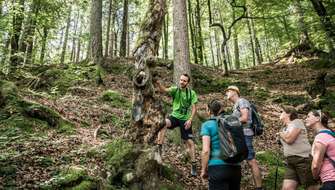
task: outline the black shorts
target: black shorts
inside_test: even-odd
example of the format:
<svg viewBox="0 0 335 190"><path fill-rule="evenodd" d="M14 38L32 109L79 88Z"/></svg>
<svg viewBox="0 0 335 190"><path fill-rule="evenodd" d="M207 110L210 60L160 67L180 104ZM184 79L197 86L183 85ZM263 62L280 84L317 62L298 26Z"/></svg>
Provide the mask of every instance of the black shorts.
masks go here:
<svg viewBox="0 0 335 190"><path fill-rule="evenodd" d="M238 190L240 189L241 175L241 168L240 166L226 165L217 165L213 166L208 166L208 172L209 190Z"/></svg>
<svg viewBox="0 0 335 190"><path fill-rule="evenodd" d="M169 129L173 129L177 127L181 128L180 129L181 137L183 140L193 139L192 126L188 129L187 128L186 130L184 125L187 120L180 120L172 116L170 116L166 119L169 119L171 122L171 127L167 128Z"/></svg>

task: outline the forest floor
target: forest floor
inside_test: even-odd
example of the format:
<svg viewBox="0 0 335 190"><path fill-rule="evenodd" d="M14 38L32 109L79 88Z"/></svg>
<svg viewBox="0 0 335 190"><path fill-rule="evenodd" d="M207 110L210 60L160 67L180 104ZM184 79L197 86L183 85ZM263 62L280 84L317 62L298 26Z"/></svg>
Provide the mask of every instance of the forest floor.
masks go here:
<svg viewBox="0 0 335 190"><path fill-rule="evenodd" d="M105 176L105 162L100 155L106 154L102 150L111 140L124 137L129 125L132 93L132 84L129 72L131 68L130 60L107 60L105 66L106 71L104 75L105 86L95 86L94 81L94 67L90 65L71 65L64 69L52 68L36 74L24 71L22 75L25 79L18 79L14 82L19 88L19 93L25 100L36 102L49 107L59 112L61 116L75 124L73 129L62 131L55 129L43 127L38 124L31 124L32 128L28 129L19 125L10 125L12 117L4 119L0 117L0 189L36 189L46 182L51 180L69 166L76 166L84 168L88 176ZM278 158L280 158L278 183L281 184L281 178L284 170L280 148L276 143L274 134L280 130L282 126L279 121L279 117L282 105L292 105L301 110L301 119L306 115L306 103L316 101L306 92L307 87L311 85L320 72L328 72L325 82L327 89L327 93L317 98L320 106L324 109L332 112L332 116L335 116L334 104L335 98L335 68L315 68L317 61L313 58L298 59L292 64L275 63L261 65L248 69L232 71L228 77L223 77L220 71L192 64L192 73L194 90L198 93L198 106L200 114L204 112L207 102L214 98L222 100L229 109L232 105L224 99L223 90L229 85L236 85L240 87L242 96L254 102L258 108L266 126L265 133L261 136L255 138L254 144L262 173L264 186L268 189L273 189L276 164ZM169 164L181 174L178 180L182 185L184 189L206 189L207 184L203 184L200 177L190 177L190 166L180 138L178 130L168 131L166 142L164 146L163 162ZM172 84L172 70L168 64L163 64L155 68L163 83L168 86ZM252 189L253 185L250 169L243 162L242 167L242 189ZM194 130L198 162L198 173L200 173L200 162L201 140L199 134L200 120L196 119L193 125ZM166 97L162 97L168 108L171 104L171 100Z"/></svg>

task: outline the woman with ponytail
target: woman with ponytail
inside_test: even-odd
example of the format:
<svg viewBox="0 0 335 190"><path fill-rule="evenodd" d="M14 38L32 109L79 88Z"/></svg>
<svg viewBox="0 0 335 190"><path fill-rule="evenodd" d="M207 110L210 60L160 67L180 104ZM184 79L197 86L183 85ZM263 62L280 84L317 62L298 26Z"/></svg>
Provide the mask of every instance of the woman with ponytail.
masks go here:
<svg viewBox="0 0 335 190"><path fill-rule="evenodd" d="M313 159L311 168L314 179L321 179L322 185L321 190L335 190L335 162L334 164L335 156L335 133L328 127L329 113L322 113L321 110L315 110L308 113L306 120L306 126L311 127L314 131L316 135L312 147L312 153Z"/></svg>

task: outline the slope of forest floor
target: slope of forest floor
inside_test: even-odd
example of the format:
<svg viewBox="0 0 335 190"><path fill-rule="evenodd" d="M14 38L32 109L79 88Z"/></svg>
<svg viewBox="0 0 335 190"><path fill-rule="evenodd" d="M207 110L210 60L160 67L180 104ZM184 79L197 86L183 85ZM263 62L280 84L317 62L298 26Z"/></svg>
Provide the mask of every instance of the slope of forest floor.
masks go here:
<svg viewBox="0 0 335 190"><path fill-rule="evenodd" d="M90 64L62 66L41 66L37 69L27 68L20 70L16 79L11 79L18 87L20 96L23 100L40 104L51 108L58 112L64 119L74 124L71 129L60 130L30 116L25 117L30 121L29 127L25 127L26 120L1 113L0 122L0 189L20 188L24 189L73 187L78 189L94 189L99 187L99 181L105 180L109 175L106 169L109 163L108 146L112 141L124 137L129 126L132 90L131 73L131 60L118 59L108 60L104 64L105 71L104 76L105 85L97 87L94 83L95 67ZM276 160L282 157L280 147L276 143L274 134L280 130L281 126L279 122L280 106L285 105L291 105L297 107L302 115L309 109L320 107L335 116L335 68L314 68L319 61L314 58L296 59L293 64L266 64L243 70L233 71L225 78L219 70L196 65L192 65L193 88L199 93L199 114L204 113L207 102L214 98L222 100L226 106L228 111L232 105L224 99L223 90L229 85L236 85L240 87L242 95L254 102L257 106L267 127L263 136L256 137L254 143L263 176L265 187L273 190ZM202 184L200 177L190 177L188 159L183 149L178 130L168 131L163 157L163 162L177 170L182 189L205 189L206 184ZM172 70L171 63L162 63L153 70L161 79L163 84L169 86L172 82ZM309 90L317 77L321 72L327 72L324 82L327 91L322 95L312 98ZM195 132L195 141L197 145L198 170L200 173L200 160L201 140L199 134L200 120L196 119L193 125ZM251 189L253 184L250 171L244 162L242 183L243 189ZM162 96L168 110L172 100ZM283 174L282 158L280 161L279 174ZM49 186L56 182L64 186Z"/></svg>

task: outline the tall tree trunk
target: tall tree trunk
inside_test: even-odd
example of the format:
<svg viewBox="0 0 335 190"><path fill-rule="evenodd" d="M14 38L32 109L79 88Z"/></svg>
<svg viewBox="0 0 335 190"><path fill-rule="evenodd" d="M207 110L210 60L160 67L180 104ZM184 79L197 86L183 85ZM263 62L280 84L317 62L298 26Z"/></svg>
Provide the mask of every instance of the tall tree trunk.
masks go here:
<svg viewBox="0 0 335 190"><path fill-rule="evenodd" d="M191 44L192 51L193 53L194 63L197 64L198 64L198 58L196 44L196 38L194 28L194 20L192 12L192 7L191 0L188 0L188 16L190 32Z"/></svg>
<svg viewBox="0 0 335 190"><path fill-rule="evenodd" d="M238 37L238 32L236 28L237 28L236 26L234 27L233 36L234 52L234 61L235 69L240 69L240 59L239 54ZM233 9L232 15L233 21L236 19L235 12Z"/></svg>
<svg viewBox="0 0 335 190"><path fill-rule="evenodd" d="M117 31L116 33L115 31L115 35L114 39L115 37L114 46L115 51L114 52L114 56L117 56L118 50L117 52L118 48L118 37L119 31Z"/></svg>
<svg viewBox="0 0 335 190"><path fill-rule="evenodd" d="M165 6L165 0L150 0L148 9L144 23L141 27L137 42L136 44L140 44L135 48L134 54L135 60L135 69L136 73L133 80L134 85L133 108L132 114L133 124L132 129L136 131L135 136L132 140L142 144L149 144L153 143L159 131L165 124L165 114L163 111L163 106L159 97L155 97L150 70L145 60L148 60L157 57L162 30Z"/></svg>
<svg viewBox="0 0 335 190"><path fill-rule="evenodd" d="M254 24L254 20L253 19L249 19L250 23L251 33L252 35L252 39L254 43L254 45L253 45L256 57L256 60L258 65L262 63L263 59L261 53L258 37L257 39L257 31ZM252 15L250 11L248 10L247 14L251 17Z"/></svg>
<svg viewBox="0 0 335 190"><path fill-rule="evenodd" d="M167 9L166 12L164 19L163 30L163 37L164 41L163 46L163 55L164 59L168 59L169 58L168 53L168 48L169 32L169 15Z"/></svg>
<svg viewBox="0 0 335 190"><path fill-rule="evenodd" d="M196 16L196 33L196 37L197 45L199 60L200 64L203 65L204 63L204 56L203 52L204 44L202 33L201 22L201 17L200 10L201 12L200 4L199 0L196 0L196 12L195 10Z"/></svg>
<svg viewBox="0 0 335 190"><path fill-rule="evenodd" d="M42 41L41 50L40 59L39 61L42 65L44 61L46 47L47 41L49 30L50 29L46 26L44 26L43 29L43 34Z"/></svg>
<svg viewBox="0 0 335 190"><path fill-rule="evenodd" d="M247 24L250 40L250 42L252 53L253 66L256 66L255 54L255 50L253 37L250 21L250 19L247 20Z"/></svg>
<svg viewBox="0 0 335 190"><path fill-rule="evenodd" d="M107 25L106 37L105 46L105 51L104 56L107 57L108 55L109 50L110 36L111 26L112 14L113 10L112 12L113 6L113 0L109 0L108 16Z"/></svg>
<svg viewBox="0 0 335 190"><path fill-rule="evenodd" d="M93 61L97 68L96 73L96 82L98 85L103 84L103 81L101 76L102 68L101 66L103 61L103 57L102 38L102 0L92 0L91 3L91 8L90 27L91 45L91 49L92 53L91 53Z"/></svg>
<svg viewBox="0 0 335 190"><path fill-rule="evenodd" d="M68 15L66 26L64 39L63 43L61 56L60 63L60 64L64 64L66 52L68 39L69 35L69 31L71 19L71 16L72 8L70 7L69 6Z"/></svg>
<svg viewBox="0 0 335 190"><path fill-rule="evenodd" d="M334 56L335 58L335 47L334 49L335 41L335 27L333 23L332 22L331 17L327 12L321 0L311 0L311 1L316 12L320 18L322 26L326 33L328 40L327 39L328 45L328 47L333 58Z"/></svg>
<svg viewBox="0 0 335 190"><path fill-rule="evenodd" d="M300 45L305 45L307 49L308 48L311 48L311 42L308 34L308 30L306 26L306 24L304 20L304 14L301 3L301 0L295 0L294 3L294 5L295 11L298 17L298 29L300 30L299 42Z"/></svg>
<svg viewBox="0 0 335 190"><path fill-rule="evenodd" d="M212 65L216 66L215 65L215 58L214 51L213 38L211 34L211 32L209 37L210 39L210 47L211 51Z"/></svg>
<svg viewBox="0 0 335 190"><path fill-rule="evenodd" d="M32 62L31 57L32 59L33 48L35 31L37 20L37 16L39 12L40 8L40 1L36 0L33 0L31 10L27 19L27 22L25 28L21 37L20 50L22 53L26 53L25 63L28 64L29 64Z"/></svg>
<svg viewBox="0 0 335 190"><path fill-rule="evenodd" d="M72 38L72 49L70 59L73 64L75 62L76 54L76 40L78 37L77 33L78 29L78 26L80 14L80 10L78 10L77 17L75 20L74 27L74 34Z"/></svg>
<svg viewBox="0 0 335 190"><path fill-rule="evenodd" d="M187 22L187 16L186 1L177 0L173 0L173 17L174 39L173 38L174 45L174 80L175 84L178 84L179 78L183 73L191 74L190 71L189 49L188 31Z"/></svg>
<svg viewBox="0 0 335 190"><path fill-rule="evenodd" d="M20 56L21 55L17 55L19 50L19 41L22 28L22 25L24 17L24 6L25 0L15 0L17 1L12 1L15 3L13 12L13 22L12 27L13 25L11 40L11 45L10 60L11 66L15 67L21 63L19 58Z"/></svg>
<svg viewBox="0 0 335 190"><path fill-rule="evenodd" d="M266 19L262 19L263 21L263 26L264 34L265 38L266 56L269 62L271 61L270 55L269 51L270 53L269 40L268 33L266 25ZM263 12L263 16L264 18L264 14Z"/></svg>
<svg viewBox="0 0 335 190"><path fill-rule="evenodd" d="M125 57L127 54L127 43L128 25L128 0L124 0L123 9L122 27L122 30L120 44L120 57Z"/></svg>
<svg viewBox="0 0 335 190"><path fill-rule="evenodd" d="M110 38L109 47L108 51L109 51L108 55L109 57L113 57L117 49L115 45L116 44L118 43L115 42L116 40L115 34L116 35L115 29L116 13L117 9L116 5L117 7L115 0L114 3L112 6L112 10L111 17L112 15L112 20L110 28Z"/></svg>

